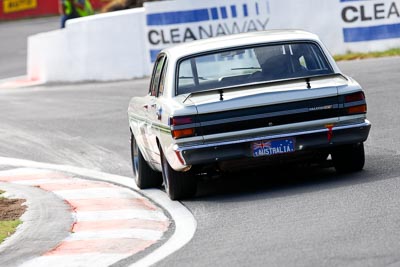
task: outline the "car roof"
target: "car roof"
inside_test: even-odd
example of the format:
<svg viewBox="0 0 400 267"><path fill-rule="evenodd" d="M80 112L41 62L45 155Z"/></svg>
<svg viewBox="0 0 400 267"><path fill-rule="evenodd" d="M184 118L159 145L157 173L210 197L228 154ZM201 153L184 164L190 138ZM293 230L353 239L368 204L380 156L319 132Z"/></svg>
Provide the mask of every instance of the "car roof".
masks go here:
<svg viewBox="0 0 400 267"><path fill-rule="evenodd" d="M243 33L224 36L194 41L178 45L164 49L163 52L169 55L170 58L177 59L195 54L232 47L236 47L254 44L258 44L293 41L308 40L320 42L319 38L314 34L301 30L269 30L267 31L260 31L247 33Z"/></svg>

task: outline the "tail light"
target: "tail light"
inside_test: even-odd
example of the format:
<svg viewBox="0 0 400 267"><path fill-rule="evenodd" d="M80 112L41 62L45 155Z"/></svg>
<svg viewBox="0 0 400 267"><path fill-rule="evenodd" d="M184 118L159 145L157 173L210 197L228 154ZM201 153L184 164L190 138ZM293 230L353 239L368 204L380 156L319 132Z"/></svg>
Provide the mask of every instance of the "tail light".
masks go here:
<svg viewBox="0 0 400 267"><path fill-rule="evenodd" d="M183 116L179 117L171 117L170 119L171 133L174 139L177 139L187 137L191 137L196 135L194 122L195 124L195 120L193 117L189 116Z"/></svg>
<svg viewBox="0 0 400 267"><path fill-rule="evenodd" d="M350 94L345 96L345 103L347 107L347 114L351 115L354 114L359 114L366 113L367 111L367 105L365 101L365 96L363 92L361 91L359 92ZM360 104L359 105L353 102L360 102ZM351 104L353 103L356 105L348 105Z"/></svg>
<svg viewBox="0 0 400 267"><path fill-rule="evenodd" d="M177 126L186 124L190 124L194 123L194 119L191 117L171 117L170 120L170 125L175 126Z"/></svg>
<svg viewBox="0 0 400 267"><path fill-rule="evenodd" d="M345 101L346 103L351 102L353 102L365 100L365 96L363 92L362 93L361 91L356 93L350 94L345 96Z"/></svg>
<svg viewBox="0 0 400 267"><path fill-rule="evenodd" d="M367 112L367 108L366 104L365 104L358 106L350 107L347 109L348 113L348 114L352 114L365 113Z"/></svg>

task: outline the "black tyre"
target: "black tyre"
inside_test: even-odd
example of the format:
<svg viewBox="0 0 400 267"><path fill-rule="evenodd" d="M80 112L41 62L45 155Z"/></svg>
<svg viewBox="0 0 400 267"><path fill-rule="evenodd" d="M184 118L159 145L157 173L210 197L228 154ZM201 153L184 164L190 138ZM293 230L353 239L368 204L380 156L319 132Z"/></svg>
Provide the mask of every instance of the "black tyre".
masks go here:
<svg viewBox="0 0 400 267"><path fill-rule="evenodd" d="M165 157L163 153L161 152L162 171L165 188L166 191L171 200L178 200L192 197L195 195L197 188L197 181L195 176L192 171L183 172L179 172L172 169Z"/></svg>
<svg viewBox="0 0 400 267"><path fill-rule="evenodd" d="M148 164L145 160L140 150L137 145L135 137L131 133L131 155L133 171L134 178L137 185L140 189L144 189L149 188L158 187L162 185L162 177L161 173L153 170Z"/></svg>
<svg viewBox="0 0 400 267"><path fill-rule="evenodd" d="M365 155L363 142L358 144L354 144L342 146L335 149L332 153L332 158L333 164L337 172L343 173L359 171L363 169L365 162Z"/></svg>

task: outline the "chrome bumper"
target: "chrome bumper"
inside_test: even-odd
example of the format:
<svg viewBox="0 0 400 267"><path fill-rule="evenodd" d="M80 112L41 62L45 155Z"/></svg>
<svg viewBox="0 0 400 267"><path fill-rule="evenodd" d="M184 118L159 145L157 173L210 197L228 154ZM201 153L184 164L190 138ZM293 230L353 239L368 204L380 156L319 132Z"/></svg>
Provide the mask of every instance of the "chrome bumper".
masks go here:
<svg viewBox="0 0 400 267"><path fill-rule="evenodd" d="M186 147L175 146L174 150L179 160L181 166L173 166L178 170L186 169L188 166L200 164L210 164L230 160L253 157L251 149L251 143L256 141L278 139L291 137L296 139L295 151L305 151L332 148L340 145L364 142L367 138L371 127L370 121L366 120L362 123L332 127L331 134L328 128L309 131L302 131L283 134L269 135L253 138L222 142L197 145Z"/></svg>

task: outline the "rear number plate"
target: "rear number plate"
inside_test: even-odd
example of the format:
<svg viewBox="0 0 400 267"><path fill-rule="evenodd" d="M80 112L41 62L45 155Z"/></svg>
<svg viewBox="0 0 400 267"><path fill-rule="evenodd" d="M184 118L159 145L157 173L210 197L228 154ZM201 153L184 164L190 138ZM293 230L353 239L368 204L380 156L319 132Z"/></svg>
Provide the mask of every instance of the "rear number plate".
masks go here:
<svg viewBox="0 0 400 267"><path fill-rule="evenodd" d="M252 152L254 157L265 156L281 154L290 153L295 151L295 139L293 138L288 138L286 139L269 140L265 140L254 142L252 144Z"/></svg>

